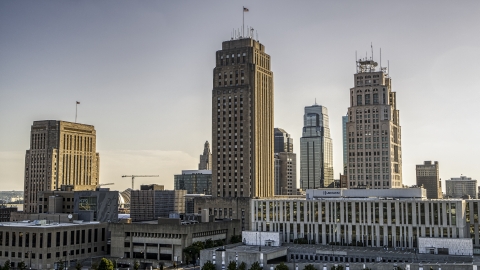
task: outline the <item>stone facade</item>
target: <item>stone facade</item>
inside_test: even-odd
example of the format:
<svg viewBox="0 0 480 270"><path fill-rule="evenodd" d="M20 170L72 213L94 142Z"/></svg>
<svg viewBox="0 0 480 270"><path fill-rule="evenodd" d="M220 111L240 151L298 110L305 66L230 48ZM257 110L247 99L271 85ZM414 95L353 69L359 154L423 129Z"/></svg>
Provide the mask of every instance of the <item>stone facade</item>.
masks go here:
<svg viewBox="0 0 480 270"><path fill-rule="evenodd" d="M472 239L468 238L458 238L454 239L444 238L426 238L420 237L418 243L419 253L433 254L452 255L460 255L473 256L473 250Z"/></svg>
<svg viewBox="0 0 480 270"><path fill-rule="evenodd" d="M207 197L198 197L194 199L194 206L196 213L201 214L201 210L208 209L209 215L217 219L237 219L241 221L241 230L249 230L250 220L251 214L250 212L251 208L250 203L251 199L239 197L235 198Z"/></svg>
<svg viewBox="0 0 480 270"><path fill-rule="evenodd" d="M216 197L270 197L274 195L274 147L273 124L274 120L273 109L273 74L270 68L270 56L266 54L264 45L251 38L241 38L222 42L222 50L216 51L216 66L213 71L212 110L212 135L213 161L212 174L213 180L212 195Z"/></svg>
<svg viewBox="0 0 480 270"><path fill-rule="evenodd" d="M202 155L200 155L200 162L198 166L198 170L212 170L212 154L210 149L210 145L208 141L206 141L204 145L204 150Z"/></svg>
<svg viewBox="0 0 480 270"><path fill-rule="evenodd" d="M35 121L31 127L30 149L26 151L25 162L24 205L24 211L27 213L34 213L38 210L36 206L37 200L37 193L40 191L59 190L62 185L72 185L75 190L94 190L99 182L99 155L96 151L96 132L93 126L62 121L48 120L46 121Z"/></svg>
<svg viewBox="0 0 480 270"><path fill-rule="evenodd" d="M168 218L170 214L176 213L177 214L185 213L185 196L188 192L185 190L131 190L130 215L133 221L145 221L157 219L159 217Z"/></svg>
<svg viewBox="0 0 480 270"><path fill-rule="evenodd" d="M349 188L368 188L379 189L402 188L402 163L401 140L401 129L399 121L399 112L396 105L396 93L392 91L392 81L386 68L381 67L377 70L377 63L372 60L357 60L357 72L354 76L355 85L350 90L350 106L348 110L347 134L348 148L348 165L347 172Z"/></svg>

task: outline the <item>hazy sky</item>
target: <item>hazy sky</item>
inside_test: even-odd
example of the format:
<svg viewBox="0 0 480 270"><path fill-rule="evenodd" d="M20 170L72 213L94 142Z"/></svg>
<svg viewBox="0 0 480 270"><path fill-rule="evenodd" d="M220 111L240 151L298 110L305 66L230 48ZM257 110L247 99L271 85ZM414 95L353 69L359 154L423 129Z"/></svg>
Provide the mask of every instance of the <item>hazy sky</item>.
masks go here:
<svg viewBox="0 0 480 270"><path fill-rule="evenodd" d="M370 55L370 43L374 48L374 58L378 60L380 46L382 50L382 64L386 67L388 59L402 127L403 183L415 184L415 165L427 160L439 160L441 179L448 179L462 174L480 180L479 152L480 129L477 110L480 98L480 1L156 1L6 1L0 1L0 172L1 190L23 190L25 152L29 147L29 134L32 121L45 119L74 121L76 100L81 102L78 109L78 122L94 125L97 131L97 149L101 156L100 181L117 183L110 188L122 190L130 186L130 180L120 177L124 174L160 174L160 178L138 178L137 183L159 183L173 189L173 175L184 169L196 169L204 142L211 139L211 94L215 52L220 49L222 41L229 40L233 29L240 29L242 22L242 4L251 10L245 16L245 25L254 27L272 60L275 90L275 126L283 128L294 137L294 152L299 152L304 106L312 105L315 100L328 108L334 148L335 179L342 170L341 116L346 114L355 70L355 51L361 56Z"/></svg>

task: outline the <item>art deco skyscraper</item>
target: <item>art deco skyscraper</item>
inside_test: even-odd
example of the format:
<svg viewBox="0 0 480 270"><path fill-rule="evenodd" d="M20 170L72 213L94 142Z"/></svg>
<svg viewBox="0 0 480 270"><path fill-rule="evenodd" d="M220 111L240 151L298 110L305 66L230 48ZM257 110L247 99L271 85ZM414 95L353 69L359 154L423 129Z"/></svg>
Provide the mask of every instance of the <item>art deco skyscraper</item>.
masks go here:
<svg viewBox="0 0 480 270"><path fill-rule="evenodd" d="M264 45L251 38L240 38L222 42L222 50L216 51L216 66L213 71L212 110L212 142L213 159L212 176L213 180L212 195L219 197L269 197L274 195L274 180L273 91L273 74L270 70L270 56L266 54Z"/></svg>
<svg viewBox="0 0 480 270"><path fill-rule="evenodd" d="M305 107L304 121L304 125L300 142L300 188L305 189L312 189L333 187L333 159L332 140L330 135L329 124L328 111L326 107L315 104L315 105Z"/></svg>
<svg viewBox="0 0 480 270"><path fill-rule="evenodd" d="M274 149L275 155L274 159L275 161L275 189L274 191L275 195L296 195L296 155L293 151L293 139L284 129L280 128L275 128L274 131L275 139L274 137L275 145Z"/></svg>
<svg viewBox="0 0 480 270"><path fill-rule="evenodd" d="M357 72L354 76L354 87L350 89L350 106L348 110L347 136L348 140L348 188L375 188L379 189L392 188L402 188L402 182L401 128L399 121L399 112L396 107L396 93L391 90L391 80L386 68L377 69L377 63L372 60L357 60Z"/></svg>
<svg viewBox="0 0 480 270"><path fill-rule="evenodd" d="M198 166L198 170L211 170L212 164L212 156L210 148L210 145L208 141L206 141L204 145L204 150L202 155L200 155L200 162Z"/></svg>
<svg viewBox="0 0 480 270"><path fill-rule="evenodd" d="M41 191L57 190L63 185L73 185L75 190L94 190L98 183L99 173L99 156L96 152L96 132L93 126L68 122L51 120L45 121L35 121L31 127L30 150L26 150L25 165L24 202L24 211L27 213L36 213L37 193Z"/></svg>

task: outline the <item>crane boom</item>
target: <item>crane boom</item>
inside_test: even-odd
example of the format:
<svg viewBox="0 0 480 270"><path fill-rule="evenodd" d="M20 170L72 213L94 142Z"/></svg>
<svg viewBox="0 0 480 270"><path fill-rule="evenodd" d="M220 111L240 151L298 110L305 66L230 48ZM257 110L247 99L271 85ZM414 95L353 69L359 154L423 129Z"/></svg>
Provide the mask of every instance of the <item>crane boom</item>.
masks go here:
<svg viewBox="0 0 480 270"><path fill-rule="evenodd" d="M134 181L135 177L159 177L159 175L123 175L122 178L127 177L131 177L132 179L132 190L134 190Z"/></svg>

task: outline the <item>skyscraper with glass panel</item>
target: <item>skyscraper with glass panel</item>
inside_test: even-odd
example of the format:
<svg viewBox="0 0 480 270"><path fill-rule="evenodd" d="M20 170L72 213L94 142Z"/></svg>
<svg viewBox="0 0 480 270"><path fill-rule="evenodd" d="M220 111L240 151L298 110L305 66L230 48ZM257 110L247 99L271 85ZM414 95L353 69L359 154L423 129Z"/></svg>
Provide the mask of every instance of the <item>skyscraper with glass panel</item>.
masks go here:
<svg viewBox="0 0 480 270"><path fill-rule="evenodd" d="M304 125L300 142L300 188L304 189L309 189L333 187L333 159L332 140L330 134L328 112L327 108L323 106L315 104L315 105L305 107L304 121Z"/></svg>

